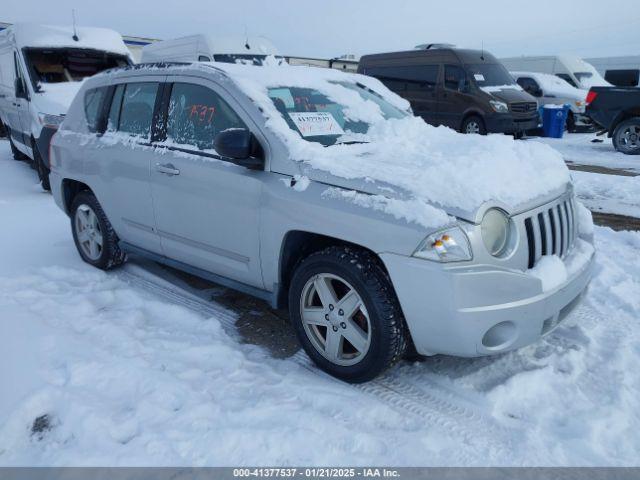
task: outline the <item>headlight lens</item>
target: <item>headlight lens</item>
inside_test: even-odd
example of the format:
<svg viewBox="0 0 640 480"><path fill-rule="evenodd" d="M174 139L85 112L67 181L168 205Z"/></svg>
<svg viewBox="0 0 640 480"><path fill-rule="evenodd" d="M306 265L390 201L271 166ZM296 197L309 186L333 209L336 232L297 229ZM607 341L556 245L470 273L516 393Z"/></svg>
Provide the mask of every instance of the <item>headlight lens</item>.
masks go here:
<svg viewBox="0 0 640 480"><path fill-rule="evenodd" d="M471 248L466 233L458 226L450 228L433 233L422 241L412 256L429 260L444 262L463 261L472 259Z"/></svg>
<svg viewBox="0 0 640 480"><path fill-rule="evenodd" d="M507 214L503 211L499 209L493 208L486 212L481 223L481 229L483 241L487 249L491 255L498 257L502 256L506 251L509 245L510 227L510 220Z"/></svg>
<svg viewBox="0 0 640 480"><path fill-rule="evenodd" d="M497 112L503 113L508 112L508 105L505 103L500 101L494 100L490 100L490 103L493 109Z"/></svg>
<svg viewBox="0 0 640 480"><path fill-rule="evenodd" d="M39 120L42 125L46 127L55 128L57 129L63 121L65 117L64 115L56 115L41 113L39 113Z"/></svg>

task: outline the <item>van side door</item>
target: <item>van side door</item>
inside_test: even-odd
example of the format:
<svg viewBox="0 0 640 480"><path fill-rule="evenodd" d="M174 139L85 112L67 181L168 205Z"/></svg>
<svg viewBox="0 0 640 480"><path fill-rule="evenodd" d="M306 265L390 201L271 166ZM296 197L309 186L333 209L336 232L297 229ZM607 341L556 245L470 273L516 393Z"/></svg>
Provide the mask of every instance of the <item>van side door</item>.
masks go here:
<svg viewBox="0 0 640 480"><path fill-rule="evenodd" d="M236 164L218 155L214 148L214 137L226 129L239 128L257 130L248 116L229 93L211 80L192 77L170 76L164 100L165 128L164 140L157 143L155 159L151 167L151 182L156 221L164 256L190 266L221 276L252 287L263 288L259 253L260 249L259 230L263 179L268 173L263 170L251 170Z"/></svg>
<svg viewBox="0 0 640 480"><path fill-rule="evenodd" d="M7 70L2 72L3 80L3 87L0 93L4 112L6 116L7 125L10 129L12 139L17 148L24 153L29 154L30 138L28 116L29 111L28 98L28 89L21 65L20 64L18 52L11 49L3 53L3 61L1 65L3 69L7 66ZM17 95L16 86L22 91L21 95ZM27 123L23 122L27 119Z"/></svg>
<svg viewBox="0 0 640 480"><path fill-rule="evenodd" d="M451 65L445 64L443 67L443 80L438 87L438 117L439 123L457 130L461 128L462 121L467 111L474 106L476 101L470 91L470 84L465 71L460 65Z"/></svg>
<svg viewBox="0 0 640 480"><path fill-rule="evenodd" d="M439 125L438 115L437 84L439 73L439 65L434 64L432 65L418 65L403 67L395 67L403 69L401 73L406 82L406 90L404 96L410 103L415 115L422 117L426 122L435 125Z"/></svg>

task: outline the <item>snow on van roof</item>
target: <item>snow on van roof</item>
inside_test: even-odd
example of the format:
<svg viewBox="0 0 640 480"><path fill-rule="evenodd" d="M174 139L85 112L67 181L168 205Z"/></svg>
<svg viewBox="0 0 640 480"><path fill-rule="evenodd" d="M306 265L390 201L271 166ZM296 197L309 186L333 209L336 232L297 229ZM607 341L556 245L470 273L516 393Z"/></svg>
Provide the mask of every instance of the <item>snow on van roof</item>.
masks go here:
<svg viewBox="0 0 640 480"><path fill-rule="evenodd" d="M6 35L14 35L16 44L21 48L26 47L52 47L59 48L63 47L99 50L129 56L129 51L119 33L111 29L88 27L76 27L78 40L73 40L74 32L73 26L62 26L44 25L29 23L18 23L6 28Z"/></svg>
<svg viewBox="0 0 640 480"><path fill-rule="evenodd" d="M544 90L549 93L554 93L571 98L578 98L585 99L587 92L585 91L574 87L565 80L558 77L552 74L534 72L518 71L508 72L516 79L523 77L530 77L537 81Z"/></svg>
<svg viewBox="0 0 640 480"><path fill-rule="evenodd" d="M361 82L394 104L406 106L407 102L370 77L333 70L308 67L274 66L255 67L229 64L209 64L225 72L261 109L266 118L266 125L286 143L292 158L316 169L326 171L336 176L351 179L357 178L392 185L408 194L406 207L416 212L418 205L433 205L473 211L483 203L493 201L515 207L565 189L570 180L569 172L560 154L549 146L536 142L516 141L504 135L481 136L460 134L449 128L429 126L422 119L408 114L403 118L385 120L378 105L336 82ZM346 115L353 120L361 120L371 124L368 132L357 139L368 142L327 146L307 141L289 127L268 95L268 88L294 86L316 89L336 103L344 105ZM417 223L433 226L433 219L411 219ZM394 214L402 210L394 199Z"/></svg>

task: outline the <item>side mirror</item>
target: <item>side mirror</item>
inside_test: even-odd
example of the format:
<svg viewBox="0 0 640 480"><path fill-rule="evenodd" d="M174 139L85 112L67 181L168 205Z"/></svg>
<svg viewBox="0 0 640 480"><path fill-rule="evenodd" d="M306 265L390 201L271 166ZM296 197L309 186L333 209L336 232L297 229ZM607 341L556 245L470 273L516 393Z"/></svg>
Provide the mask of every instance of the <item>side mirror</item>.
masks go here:
<svg viewBox="0 0 640 480"><path fill-rule="evenodd" d="M214 140L214 147L217 153L222 156L230 159L235 163L250 169L258 169L263 168L264 162L262 158L257 158L260 151L260 147L257 141L251 132L246 129L227 129L217 134Z"/></svg>
<svg viewBox="0 0 640 480"><path fill-rule="evenodd" d="M14 82L14 86L15 94L16 98L25 98L27 97L24 84L20 78L15 78Z"/></svg>

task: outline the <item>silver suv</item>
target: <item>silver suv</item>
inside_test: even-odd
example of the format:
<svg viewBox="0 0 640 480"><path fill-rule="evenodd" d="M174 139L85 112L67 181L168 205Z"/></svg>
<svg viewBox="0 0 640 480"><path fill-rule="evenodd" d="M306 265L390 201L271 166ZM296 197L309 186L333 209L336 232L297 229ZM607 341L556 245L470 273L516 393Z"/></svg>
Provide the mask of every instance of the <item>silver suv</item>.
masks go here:
<svg viewBox="0 0 640 480"><path fill-rule="evenodd" d="M70 216L74 241L84 262L105 270L122 264L129 255L141 255L270 301L273 307L288 306L291 321L306 352L323 370L349 382L369 381L407 353L430 355L441 353L469 357L499 353L530 344L553 329L574 306L589 282L593 253L585 218L568 182L524 202L507 202L504 198L518 198L512 190L496 189L496 199L474 204L474 185L452 185L444 167L441 179L415 169L414 183L443 187L440 202L426 202L412 193L405 169L425 149L398 138L401 127L422 128L405 108L404 101L370 77L303 67L261 67L205 64L187 65L144 65L109 71L86 81L51 144L51 186L57 204ZM427 126L426 134L453 142L477 142L479 157L487 144L514 150L510 139L463 136L446 129ZM559 281L541 266L552 257L566 273ZM448 190L462 191L467 201L453 206ZM380 179L396 170L404 185ZM353 174L352 166L365 165L362 174ZM532 176L521 186L537 185ZM389 155L380 163L379 152Z"/></svg>

